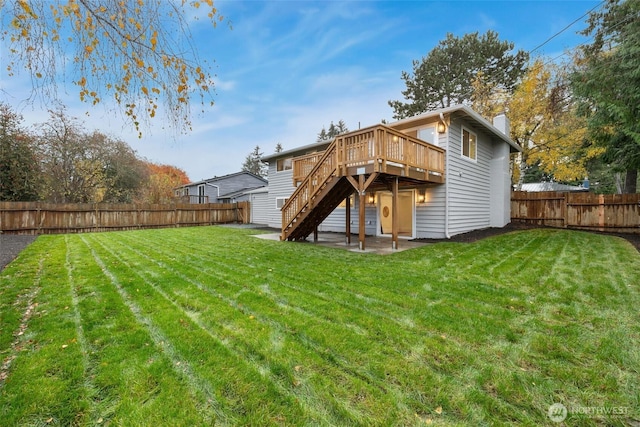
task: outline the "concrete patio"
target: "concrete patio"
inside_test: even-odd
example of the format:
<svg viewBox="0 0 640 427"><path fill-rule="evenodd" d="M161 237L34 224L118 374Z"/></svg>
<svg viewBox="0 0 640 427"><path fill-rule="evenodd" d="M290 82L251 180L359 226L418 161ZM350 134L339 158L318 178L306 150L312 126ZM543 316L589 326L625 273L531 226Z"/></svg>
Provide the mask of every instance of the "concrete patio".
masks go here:
<svg viewBox="0 0 640 427"><path fill-rule="evenodd" d="M417 248L423 246L427 242L420 242L412 241L400 238L397 249L392 249L392 244L391 237L379 236L367 236L365 242L365 251L359 250L358 239L358 235L352 235L350 244L346 244L346 236L341 233L318 233L318 241L314 243L312 235L304 241L294 242L288 242L295 244L305 244L318 245L345 250L358 253L372 253L384 255L400 252L405 250ZM281 233L269 233L267 234L256 234L255 237L263 239L279 241Z"/></svg>

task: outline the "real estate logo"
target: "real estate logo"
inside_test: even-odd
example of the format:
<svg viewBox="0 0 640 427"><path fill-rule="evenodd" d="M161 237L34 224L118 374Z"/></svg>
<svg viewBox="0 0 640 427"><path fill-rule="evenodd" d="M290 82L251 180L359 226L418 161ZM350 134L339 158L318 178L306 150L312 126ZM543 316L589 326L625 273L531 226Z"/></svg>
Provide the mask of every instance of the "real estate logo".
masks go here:
<svg viewBox="0 0 640 427"><path fill-rule="evenodd" d="M565 420L568 412L566 407L560 403L555 403L550 405L548 409L548 415L550 419L554 422L559 423Z"/></svg>

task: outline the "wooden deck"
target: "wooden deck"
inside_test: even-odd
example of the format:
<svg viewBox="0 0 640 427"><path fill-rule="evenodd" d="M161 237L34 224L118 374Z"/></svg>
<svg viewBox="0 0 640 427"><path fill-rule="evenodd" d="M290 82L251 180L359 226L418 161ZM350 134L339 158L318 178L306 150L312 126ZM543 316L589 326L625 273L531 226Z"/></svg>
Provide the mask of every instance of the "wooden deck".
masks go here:
<svg viewBox="0 0 640 427"><path fill-rule="evenodd" d="M406 177L411 177L424 182L444 183L444 149L438 147L423 141L382 125L371 127L338 136L334 142L337 148L333 155L337 158L329 160L337 167L337 176L350 176L359 175L364 170L365 174L377 172ZM311 172L315 166L332 147L333 143L323 152L317 152L293 158L293 182L295 187L302 182Z"/></svg>
<svg viewBox="0 0 640 427"><path fill-rule="evenodd" d="M337 206L344 199L355 191L360 197L360 234L361 249L364 249L364 198L367 190L382 188L391 189L396 196L399 187L413 188L430 184L443 184L445 179L444 162L444 149L438 147L383 125L378 125L338 136L324 152L313 153L293 159L293 183L297 188L282 208L282 240L296 240L306 238Z"/></svg>

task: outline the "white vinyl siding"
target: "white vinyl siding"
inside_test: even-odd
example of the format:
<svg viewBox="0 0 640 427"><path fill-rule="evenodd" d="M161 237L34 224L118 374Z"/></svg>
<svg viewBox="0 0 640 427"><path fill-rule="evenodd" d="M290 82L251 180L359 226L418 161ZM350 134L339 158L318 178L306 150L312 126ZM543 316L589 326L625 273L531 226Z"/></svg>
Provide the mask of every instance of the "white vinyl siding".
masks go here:
<svg viewBox="0 0 640 427"><path fill-rule="evenodd" d="M268 211L269 213L268 194L268 191L251 193L250 192L249 197L251 212L251 224L261 224L265 225L269 222L268 217L269 219Z"/></svg>
<svg viewBox="0 0 640 427"><path fill-rule="evenodd" d="M482 132L473 133L476 137L476 161L470 161L462 155L462 136L463 128L469 132L469 128L458 121L449 127L450 142L449 146L450 152L448 156L449 162L449 173L446 177L446 184L449 188L449 232L450 236L471 231L490 227L490 215L491 181L490 173L492 153L492 144L490 138Z"/></svg>
<svg viewBox="0 0 640 427"><path fill-rule="evenodd" d="M275 228L282 228L282 214L280 209L276 208L276 198L289 198L295 189L292 183L292 171L291 169L279 172L276 172L276 162L272 162L274 163L269 165L269 199L268 204L269 208L268 219L268 226Z"/></svg>
<svg viewBox="0 0 640 427"><path fill-rule="evenodd" d="M427 188L425 195L425 202L416 205L416 238L445 238L445 184Z"/></svg>

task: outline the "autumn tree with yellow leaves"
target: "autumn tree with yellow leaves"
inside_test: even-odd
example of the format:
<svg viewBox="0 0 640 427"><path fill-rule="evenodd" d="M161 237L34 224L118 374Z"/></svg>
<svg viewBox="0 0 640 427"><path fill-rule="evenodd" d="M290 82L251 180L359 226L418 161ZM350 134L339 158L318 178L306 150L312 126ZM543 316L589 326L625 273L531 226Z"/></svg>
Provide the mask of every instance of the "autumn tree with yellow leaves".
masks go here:
<svg viewBox="0 0 640 427"><path fill-rule="evenodd" d="M511 137L522 147L523 151L518 162L519 168L514 168L514 181L519 184L523 183L524 171L528 166L537 165L542 171L560 181L582 180L586 175L586 162L602 153L602 149L590 146L586 143L587 131L585 120L577 115L575 103L572 96L565 71L561 68L544 63L541 59L537 59L530 67L507 104L508 114L511 124Z"/></svg>
<svg viewBox="0 0 640 427"><path fill-rule="evenodd" d="M30 102L39 97L49 106L58 99L59 86L70 89L66 83L68 78L80 100L93 105L112 99L140 134L142 127L160 112L164 114L166 124L175 130L186 131L190 129L190 104L197 96L202 106L211 101L213 83L208 64L200 60L192 43L189 25L192 17L214 27L223 19L211 0L193 1L181 0L118 0L108 1L86 0L0 0L0 11L2 15L2 42L6 43L9 56L2 64L10 76L25 71L31 78L33 87Z"/></svg>

